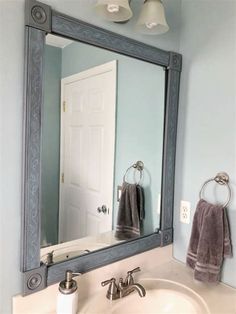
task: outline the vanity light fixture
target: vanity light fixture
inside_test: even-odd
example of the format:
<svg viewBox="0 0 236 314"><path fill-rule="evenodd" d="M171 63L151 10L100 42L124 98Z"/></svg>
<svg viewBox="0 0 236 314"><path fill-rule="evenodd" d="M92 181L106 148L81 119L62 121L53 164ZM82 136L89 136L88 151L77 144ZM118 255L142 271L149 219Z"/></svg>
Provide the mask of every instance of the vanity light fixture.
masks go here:
<svg viewBox="0 0 236 314"><path fill-rule="evenodd" d="M169 27L166 21L165 13L163 4L161 0L145 0L143 6L140 16L137 23L137 28L140 33L150 35L155 35L162 34L168 31Z"/></svg>
<svg viewBox="0 0 236 314"><path fill-rule="evenodd" d="M166 20L164 7L161 0L145 0L143 4L142 10L137 23L136 28L140 33L148 35L155 35L162 34L168 31L169 27ZM98 1L95 7L97 14L106 20L116 22L121 22L128 21L133 15L131 10L130 5L131 0L98 0Z"/></svg>
<svg viewBox="0 0 236 314"><path fill-rule="evenodd" d="M133 14L130 7L130 1L128 0L98 0L95 9L98 15L99 15L104 19L114 22L121 22L129 20L133 15Z"/></svg>

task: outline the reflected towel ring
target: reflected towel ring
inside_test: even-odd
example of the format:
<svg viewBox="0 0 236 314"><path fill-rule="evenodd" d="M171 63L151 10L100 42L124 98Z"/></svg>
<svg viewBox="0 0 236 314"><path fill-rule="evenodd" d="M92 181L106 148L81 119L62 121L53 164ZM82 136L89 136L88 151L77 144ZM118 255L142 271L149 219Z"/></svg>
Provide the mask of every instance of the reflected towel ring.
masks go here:
<svg viewBox="0 0 236 314"><path fill-rule="evenodd" d="M125 173L123 177L123 182L127 182L126 181L125 179L127 174L131 168L135 168L134 169L139 171L139 173L140 177L138 182L135 182L135 184L139 185L143 177L143 175L144 163L141 161L137 161L137 162L128 168Z"/></svg>
<svg viewBox="0 0 236 314"><path fill-rule="evenodd" d="M227 173L224 172L220 172L222 173L218 173L214 178L211 178L204 182L204 183L199 193L199 198L202 199L202 194L203 190L208 183L212 181L216 181L215 182L221 185L225 185L227 187L228 191L228 197L226 202L224 203L223 208L227 207L231 199L231 189L229 185L229 177Z"/></svg>

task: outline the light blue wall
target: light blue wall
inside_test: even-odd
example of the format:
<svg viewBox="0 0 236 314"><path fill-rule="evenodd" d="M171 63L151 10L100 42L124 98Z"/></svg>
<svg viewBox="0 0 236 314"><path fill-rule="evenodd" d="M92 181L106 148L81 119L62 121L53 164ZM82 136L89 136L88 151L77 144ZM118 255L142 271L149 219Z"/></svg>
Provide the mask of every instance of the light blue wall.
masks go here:
<svg viewBox="0 0 236 314"><path fill-rule="evenodd" d="M223 281L236 287L236 252L235 248L236 242L236 96L236 64L235 60L236 54L236 1L196 1L182 0L182 25L180 45L180 51L183 55L183 71L181 79L181 88L178 131L176 173L175 190L174 257L185 262L187 248L191 230L191 225L179 224L179 212L180 200L186 200L191 202L192 211L191 216L192 220L198 198L198 194L201 186L205 180L212 177L219 171L226 171L230 176L233 193L232 201L228 209L230 221L232 240L234 247L234 258L225 260L223 275ZM222 186L218 191L219 200L225 198L224 189ZM207 189L207 196L209 200L214 201L211 189Z"/></svg>
<svg viewBox="0 0 236 314"><path fill-rule="evenodd" d="M24 14L25 0L4 0L0 2L0 37L3 44L0 50L0 82L1 86L0 90L1 118L0 126L1 130L0 142L1 152L0 156L1 168L0 191L1 191L0 222L0 245L2 254L0 260L0 313L8 314L11 313L11 299L13 295L21 292L20 254L21 198L22 153L23 83L24 59ZM41 0L57 10L64 13L105 28L164 49L177 51L179 43L180 0L165 0L165 4L167 11L167 16L171 31L161 36L150 37L141 35L134 31L133 26L137 18L124 25L104 22L94 15L93 6L97 0ZM134 0L131 5L136 17L143 0ZM10 273L12 280L9 280Z"/></svg>
<svg viewBox="0 0 236 314"><path fill-rule="evenodd" d="M45 68L44 91L44 101L42 131L42 166L41 185L42 189L41 204L42 211L41 222L41 239L42 245L51 244L58 244L58 224L59 192L60 148L60 118L61 70L62 52L60 48L50 46L46 46L45 51Z"/></svg>
<svg viewBox="0 0 236 314"><path fill-rule="evenodd" d="M1 251L0 266L0 314L11 314L11 299L13 295L21 291L20 254L21 220L21 191L22 169L22 148L23 104L23 82L24 60L24 1L0 1L0 36L2 43L0 51L0 134L0 165L1 169L0 188L0 247ZM9 273L14 280L9 280Z"/></svg>
<svg viewBox="0 0 236 314"><path fill-rule="evenodd" d="M138 160L142 160L145 164L144 179L142 183L145 193L145 211L146 215L144 223L144 233L150 233L159 227L159 215L157 215L157 209L158 195L161 191L161 179L162 157L164 105L165 77L165 73L161 67L102 49L76 42L63 49L62 56L62 78L113 60L118 60L117 90L116 139L115 164L114 205L114 224L116 224L116 213L117 209L116 192L116 187L122 184L123 176L128 167ZM128 182L133 182L132 170L128 177L132 179Z"/></svg>

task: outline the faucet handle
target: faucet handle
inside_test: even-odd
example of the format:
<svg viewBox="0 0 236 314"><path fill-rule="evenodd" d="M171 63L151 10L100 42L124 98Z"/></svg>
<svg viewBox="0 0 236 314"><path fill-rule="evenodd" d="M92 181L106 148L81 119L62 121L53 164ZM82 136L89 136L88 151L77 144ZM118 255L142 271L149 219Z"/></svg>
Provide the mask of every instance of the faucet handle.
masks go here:
<svg viewBox="0 0 236 314"><path fill-rule="evenodd" d="M107 291L107 295L106 295L109 300L112 300L116 298L118 290L118 288L116 284L116 280L115 278L111 278L111 279L101 282L102 287L103 287L109 284L108 290Z"/></svg>
<svg viewBox="0 0 236 314"><path fill-rule="evenodd" d="M132 270L127 272L127 274L131 274L141 271L141 268L140 267L136 267L136 268Z"/></svg>
<svg viewBox="0 0 236 314"><path fill-rule="evenodd" d="M127 275L125 281L125 286L133 285L134 284L134 280L132 274L138 272L142 270L140 269L142 268L138 267L132 270L127 272Z"/></svg>
<svg viewBox="0 0 236 314"><path fill-rule="evenodd" d="M103 281L104 282L101 282L102 287L103 287L111 283L115 283L116 281L116 279L115 278L111 278L111 279Z"/></svg>

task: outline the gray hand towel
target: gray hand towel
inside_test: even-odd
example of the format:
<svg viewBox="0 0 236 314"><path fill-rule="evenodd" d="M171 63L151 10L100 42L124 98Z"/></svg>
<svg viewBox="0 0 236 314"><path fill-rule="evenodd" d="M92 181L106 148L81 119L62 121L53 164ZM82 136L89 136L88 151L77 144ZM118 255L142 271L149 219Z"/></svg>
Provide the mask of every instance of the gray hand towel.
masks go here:
<svg viewBox="0 0 236 314"><path fill-rule="evenodd" d="M225 210L221 205L213 205L202 199L198 203L193 220L192 231L187 256L187 265L194 269L194 278L203 282L215 282L219 281L221 268L224 257L232 256L230 235L227 217Z"/></svg>
<svg viewBox="0 0 236 314"><path fill-rule="evenodd" d="M130 184L124 181L122 188L121 197L120 197L118 213L116 230L115 237L121 240L133 238L140 236L140 222L144 217L144 205L143 207L144 201L143 190L140 186L138 189L136 184Z"/></svg>

